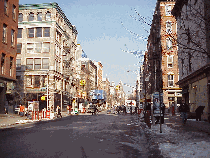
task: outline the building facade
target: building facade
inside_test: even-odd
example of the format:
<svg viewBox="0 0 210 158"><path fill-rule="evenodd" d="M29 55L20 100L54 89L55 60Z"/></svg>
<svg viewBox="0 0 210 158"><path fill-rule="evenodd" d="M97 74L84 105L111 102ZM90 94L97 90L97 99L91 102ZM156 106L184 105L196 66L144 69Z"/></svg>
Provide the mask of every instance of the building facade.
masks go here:
<svg viewBox="0 0 210 158"><path fill-rule="evenodd" d="M2 41L1 39L0 46L0 59L1 57L0 65L1 63L0 72L0 113L5 113L4 106L12 105L16 104L13 102L14 98L12 93L14 92L14 84L13 84L16 80L16 65L17 45L17 36L18 28L17 30L18 22L18 15L19 1L15 0L4 0L0 1L0 18L1 16L0 25L0 34Z"/></svg>
<svg viewBox="0 0 210 158"><path fill-rule="evenodd" d="M27 105L27 101L34 100L40 101L39 106L41 109L46 108L53 113L58 105L63 109L65 109L67 105L71 104L71 100L75 95L72 91L75 87L76 74L75 73L75 56L77 45L77 32L76 27L71 24L57 3L46 3L42 4L32 4L20 5L19 7L17 51L17 78L20 84L19 87L20 92L25 95L24 104Z"/></svg>
<svg viewBox="0 0 210 158"><path fill-rule="evenodd" d="M175 112L176 107L177 103L180 103L181 99L181 90L177 84L179 77L178 59L177 48L177 42L176 44L177 36L177 25L175 17L171 13L172 10L175 4L174 0L164 0L160 1L157 1L152 23L151 25L150 34L148 38L147 51L145 65L146 76L145 77L146 82L145 85L147 92L147 97L148 101L152 101L152 93L157 92L163 93L163 102L167 108L169 108Z"/></svg>
<svg viewBox="0 0 210 158"><path fill-rule="evenodd" d="M178 48L179 46L178 55L178 60L180 73L179 74L179 80L178 84L182 89L183 100L190 106L190 111L193 112L200 106L204 106L202 118L207 120L208 119L210 120L209 116L210 110L210 72L209 74L210 68L210 24L209 26L210 18L210 2L207 0L184 0L186 1L177 0L174 8L172 13L176 17L177 21L178 41Z"/></svg>

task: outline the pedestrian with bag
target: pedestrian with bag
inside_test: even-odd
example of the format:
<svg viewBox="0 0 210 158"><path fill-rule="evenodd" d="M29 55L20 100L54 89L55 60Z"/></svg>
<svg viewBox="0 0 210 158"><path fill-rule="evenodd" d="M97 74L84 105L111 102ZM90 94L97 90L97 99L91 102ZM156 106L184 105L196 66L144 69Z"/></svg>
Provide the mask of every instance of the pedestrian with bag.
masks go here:
<svg viewBox="0 0 210 158"><path fill-rule="evenodd" d="M187 118L187 112L189 112L189 107L184 101L183 99L182 102L179 108L179 112L181 113L182 121L183 124L186 124Z"/></svg>

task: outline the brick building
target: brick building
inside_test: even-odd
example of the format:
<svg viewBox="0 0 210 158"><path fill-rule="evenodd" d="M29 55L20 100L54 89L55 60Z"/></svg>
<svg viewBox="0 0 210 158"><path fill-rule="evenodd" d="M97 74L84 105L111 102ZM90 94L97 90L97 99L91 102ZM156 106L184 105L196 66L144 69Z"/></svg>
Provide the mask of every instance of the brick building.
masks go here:
<svg viewBox="0 0 210 158"><path fill-rule="evenodd" d="M148 101L151 101L153 92L159 92L163 93L163 103L169 108L176 107L177 103L180 103L181 97L181 90L177 84L179 78L178 59L176 39L177 39L177 30L176 26L177 26L175 17L172 16L171 12L175 4L175 0L158 0L156 4L155 12L154 12L152 24L151 25L150 34L148 38L147 51L146 55L145 55L147 59L144 63L144 69L146 74L145 79L149 80L145 82L147 97ZM173 112L175 109L173 108Z"/></svg>
<svg viewBox="0 0 210 158"><path fill-rule="evenodd" d="M0 3L0 18L1 16L0 25L0 34L2 41L1 39L0 46L0 59L1 57L0 66L0 113L4 113L4 106L7 105L11 105L13 104L12 100L14 99L10 97L11 92L13 88L13 83L16 79L16 65L17 43L17 35L18 29L17 31L18 21L19 0L1 0ZM5 95L6 93L7 97Z"/></svg>
<svg viewBox="0 0 210 158"><path fill-rule="evenodd" d="M182 87L183 100L190 106L190 111L193 112L200 106L204 106L204 110L203 112L202 119L210 120L210 58L210 0L187 0L183 1L181 0L177 0L174 8L172 13L176 17L177 21L178 43L179 48L178 53L178 63L179 63L180 79L178 83L180 87Z"/></svg>
<svg viewBox="0 0 210 158"><path fill-rule="evenodd" d="M65 109L68 104L71 104L71 99L75 93L72 93L72 89L76 89L73 81L76 80L75 75L75 56L77 44L77 31L67 18L57 3L45 3L41 4L28 4L19 6L18 30L17 59L17 78L20 82L19 89L22 94L25 94L24 102L27 106L27 101L34 100L40 101L40 109L45 108L49 109L53 113L57 105ZM41 97L45 97L45 99L41 101Z"/></svg>

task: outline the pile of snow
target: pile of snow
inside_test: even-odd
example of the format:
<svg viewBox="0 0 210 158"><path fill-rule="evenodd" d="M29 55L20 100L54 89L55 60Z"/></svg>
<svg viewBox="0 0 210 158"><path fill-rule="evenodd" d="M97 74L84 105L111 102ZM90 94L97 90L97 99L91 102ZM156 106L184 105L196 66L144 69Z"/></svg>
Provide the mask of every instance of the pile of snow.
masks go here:
<svg viewBox="0 0 210 158"><path fill-rule="evenodd" d="M160 149L163 156L166 157L170 157L175 158L173 157L186 158L209 158L210 156L210 142L202 141L198 142L184 142L177 144L165 143L159 144L159 149Z"/></svg>
<svg viewBox="0 0 210 158"><path fill-rule="evenodd" d="M192 133L187 133L189 132L183 133L171 128L168 126L164 124L162 124L162 133L160 133L160 125L158 124L156 125L152 125L150 130L148 127L146 131L154 135L158 135L158 137L154 137L153 139L157 138L156 139L156 142L158 142L161 153L164 157L177 158L209 158L210 156L210 142L193 139ZM195 133L198 134L200 133Z"/></svg>

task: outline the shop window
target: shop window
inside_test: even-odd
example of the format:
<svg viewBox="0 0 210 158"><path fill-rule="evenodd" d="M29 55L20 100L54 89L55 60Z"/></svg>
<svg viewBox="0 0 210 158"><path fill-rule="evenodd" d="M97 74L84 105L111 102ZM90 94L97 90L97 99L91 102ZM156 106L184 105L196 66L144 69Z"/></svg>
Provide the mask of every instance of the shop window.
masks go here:
<svg viewBox="0 0 210 158"><path fill-rule="evenodd" d="M12 13L13 20L16 20L16 6L14 5L13 4Z"/></svg>
<svg viewBox="0 0 210 158"><path fill-rule="evenodd" d="M21 70L21 59L16 59L16 70Z"/></svg>
<svg viewBox="0 0 210 158"><path fill-rule="evenodd" d="M32 70L33 68L33 58L27 58L26 61L26 69L28 70Z"/></svg>
<svg viewBox="0 0 210 158"><path fill-rule="evenodd" d="M18 33L17 38L22 38L22 31L23 29L22 28L18 28Z"/></svg>
<svg viewBox="0 0 210 158"><path fill-rule="evenodd" d="M42 61L42 69L49 69L49 59L47 58L43 58Z"/></svg>
<svg viewBox="0 0 210 158"><path fill-rule="evenodd" d="M34 61L34 69L41 69L41 59L39 58L35 58Z"/></svg>
<svg viewBox="0 0 210 158"><path fill-rule="evenodd" d="M23 20L23 14L21 13L19 13L18 22L22 22Z"/></svg>
<svg viewBox="0 0 210 158"><path fill-rule="evenodd" d="M28 21L34 21L34 13L30 12L28 16Z"/></svg>
<svg viewBox="0 0 210 158"><path fill-rule="evenodd" d="M15 44L15 32L12 28L11 33L11 46L14 46Z"/></svg>
<svg viewBox="0 0 210 158"><path fill-rule="evenodd" d="M37 14L37 21L42 21L42 14L43 13L39 12Z"/></svg>
<svg viewBox="0 0 210 158"><path fill-rule="evenodd" d="M28 28L28 36L29 38L33 38L34 36L34 28Z"/></svg>

